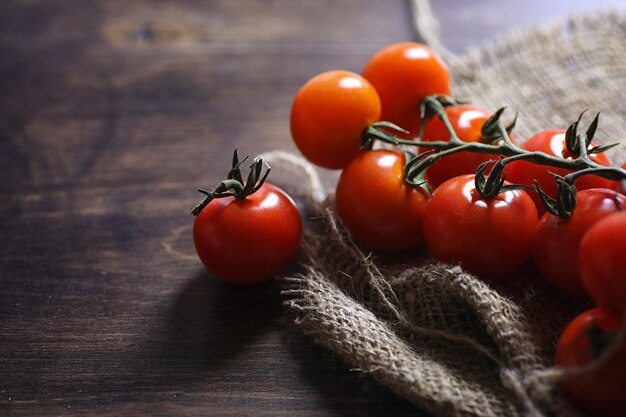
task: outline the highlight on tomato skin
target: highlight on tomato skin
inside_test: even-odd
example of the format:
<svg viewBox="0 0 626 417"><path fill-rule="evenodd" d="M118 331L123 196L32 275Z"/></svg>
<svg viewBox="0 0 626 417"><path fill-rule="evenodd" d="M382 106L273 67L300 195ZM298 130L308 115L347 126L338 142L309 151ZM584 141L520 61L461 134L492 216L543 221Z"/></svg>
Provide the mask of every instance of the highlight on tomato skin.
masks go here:
<svg viewBox="0 0 626 417"><path fill-rule="evenodd" d="M535 179L543 191L554 199L556 195L556 185L553 174L564 176L571 172L570 170L542 165L521 160L510 163L505 170L507 179L513 183L532 186ZM566 159L573 159L574 157L567 149L565 142L565 136L566 130L560 129L541 131L533 136L524 143L521 148L528 151L540 151L550 155ZM574 182L578 191L593 188L605 188L617 190L619 186L618 182L594 175L585 175ZM601 165L610 166L610 161L604 152L589 155L591 160ZM544 214L545 210L536 192L530 194L540 214ZM592 140L591 147L597 146Z"/></svg>
<svg viewBox="0 0 626 417"><path fill-rule="evenodd" d="M422 219L429 195L422 187L407 184L404 180L405 154L397 150L380 150L364 151L346 167L340 176L336 189L336 207L339 216L355 241L371 250L378 252L398 252L417 247L423 240Z"/></svg>
<svg viewBox="0 0 626 417"><path fill-rule="evenodd" d="M370 81L379 94L382 105L381 119L395 124L409 131L405 137L414 137L418 135L420 123L420 103L427 96L437 94L450 95L450 76L446 65L441 58L425 45L413 42L401 42L384 47L373 55L369 60L363 70L363 76Z"/></svg>
<svg viewBox="0 0 626 417"><path fill-rule="evenodd" d="M458 176L475 173L478 165L491 159L497 159L498 155L468 152L460 152L448 156L430 165L426 173L426 177L433 186L437 187L448 179ZM465 142L479 142L486 143L481 131L485 121L491 117L494 113L473 105L446 106L445 112L458 137ZM450 134L439 117L434 116L427 122L421 139L425 141L450 141ZM420 147L420 153L427 151L429 147ZM515 143L514 137L510 135L511 142Z"/></svg>
<svg viewBox="0 0 626 417"><path fill-rule="evenodd" d="M511 190L499 193L495 198L483 198L476 189L474 182L474 175L465 175L453 178L440 185L434 192L424 214L424 235L427 246L432 256L442 262L459 264L465 269L483 279L499 279L511 274L522 266L530 256L531 249L538 217L537 211L532 200L524 190Z"/></svg>
<svg viewBox="0 0 626 417"><path fill-rule="evenodd" d="M626 211L619 211L619 212L606 216L591 227L584 236L581 242L578 263L583 283L592 300L599 306L617 314L626 314ZM626 204L621 209L626 210Z"/></svg>
<svg viewBox="0 0 626 417"><path fill-rule="evenodd" d="M334 70L319 74L307 81L299 90L294 99L291 110L290 123L291 134L294 142L303 156L316 165L330 169L340 169L346 166L360 151L362 133L370 124L380 120L381 104L378 94L370 82L358 74L347 71Z"/></svg>
<svg viewBox="0 0 626 417"><path fill-rule="evenodd" d="M548 212L544 213L537 226L532 253L532 259L542 276L555 287L567 294L589 297L582 281L578 260L581 243L586 233L596 224L607 216L618 211L618 204L626 208L626 197L612 190L595 188L581 191L577 193L577 204L571 217L566 219L559 217ZM590 252L592 257L597 254Z"/></svg>
<svg viewBox="0 0 626 417"><path fill-rule="evenodd" d="M582 374L567 377L560 382L560 386L568 398L576 405L591 416L614 417L623 417L626 409L624 390L626 386L626 343L624 343L603 366L598 369ZM567 325L557 344L555 356L555 362L558 367L566 369L583 367L598 359L613 340L616 334L624 325L624 321L620 316L612 314L607 310L598 307L584 312Z"/></svg>
<svg viewBox="0 0 626 417"><path fill-rule="evenodd" d="M259 190L243 199L229 197L212 200L194 219L193 232L194 244L199 257L208 270L221 279L234 284L247 285L257 284L269 280L288 264L295 256L300 245L302 230L302 220L294 202L282 189L265 182Z"/></svg>

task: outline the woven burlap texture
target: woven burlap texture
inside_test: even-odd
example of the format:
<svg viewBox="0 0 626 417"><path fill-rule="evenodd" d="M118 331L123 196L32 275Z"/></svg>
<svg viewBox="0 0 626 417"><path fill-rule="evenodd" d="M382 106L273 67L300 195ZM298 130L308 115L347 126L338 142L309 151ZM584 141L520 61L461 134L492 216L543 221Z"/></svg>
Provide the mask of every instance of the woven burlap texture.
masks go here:
<svg viewBox="0 0 626 417"><path fill-rule="evenodd" d="M400 257L381 257L355 245L335 214L332 193L323 201L313 201L309 208L317 218L315 225L306 230L303 245L304 272L284 278L286 303L297 315L297 324L318 342L426 411L438 416L504 416L541 415L574 416L578 414L550 379L542 378L542 371L551 366L555 342L568 321L590 306L587 301L563 295L545 283L530 264L522 271L499 283L486 283L463 271L458 266L441 264L429 259L424 248ZM540 130L568 126L585 107L602 113L596 141L606 144L625 140L626 124L626 14L619 12L574 17L548 28L515 31L486 46L450 60L454 96L493 110L505 105L521 114L515 133L521 141ZM613 161L626 161L625 150L623 146L610 152Z"/></svg>

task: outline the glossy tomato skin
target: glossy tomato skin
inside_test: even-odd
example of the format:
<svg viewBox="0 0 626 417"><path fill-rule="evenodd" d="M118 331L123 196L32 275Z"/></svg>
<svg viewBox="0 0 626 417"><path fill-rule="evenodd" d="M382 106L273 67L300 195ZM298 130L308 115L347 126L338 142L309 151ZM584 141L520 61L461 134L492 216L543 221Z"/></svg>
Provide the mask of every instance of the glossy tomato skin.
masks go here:
<svg viewBox="0 0 626 417"><path fill-rule="evenodd" d="M402 42L387 46L373 55L366 65L363 71L363 76L371 82L378 92L382 105L382 119L398 125L411 132L407 137L413 137L418 134L420 121L420 103L425 96L436 94L450 94L450 80L449 73L445 64L434 52L424 45L412 42Z"/></svg>
<svg viewBox="0 0 626 417"><path fill-rule="evenodd" d="M626 208L626 197L612 190L604 189L589 189L578 192L576 207L570 219L564 219L546 212L538 223L532 252L532 257L540 272L550 283L560 290L569 294L582 296L587 294L582 282L578 264L578 257L580 245L584 235L592 226L605 217L617 211L616 201Z"/></svg>
<svg viewBox="0 0 626 417"><path fill-rule="evenodd" d="M484 279L494 279L501 278L517 270L529 257L535 228L538 220L537 210L529 196L523 190L507 191L492 199L485 199L480 196L474 185L474 175L466 175L453 178L440 185L434 192L424 214L424 234L427 245L432 255L440 261L451 263L460 263L462 267Z"/></svg>
<svg viewBox="0 0 626 417"><path fill-rule="evenodd" d="M265 182L258 191L242 200L229 197L213 200L203 209L195 219L193 230L194 244L199 257L208 270L225 281L237 284L255 284L268 280L293 259L299 247L302 230L301 218L293 200L281 189Z"/></svg>
<svg viewBox="0 0 626 417"><path fill-rule="evenodd" d="M583 283L593 301L598 305L617 314L626 314L626 211L622 211L611 215L599 221L588 230L581 242L578 261Z"/></svg>
<svg viewBox="0 0 626 417"><path fill-rule="evenodd" d="M423 188L408 185L404 181L405 154L399 151L382 149L363 152L344 169L338 182L336 190L336 205L339 216L355 241L377 252L394 252L406 250L417 246L423 240L422 225L422 218L429 196Z"/></svg>
<svg viewBox="0 0 626 417"><path fill-rule="evenodd" d="M532 186L535 178L543 191L554 198L556 194L556 186L553 174L564 176L571 172L565 169L536 164L521 160L510 163L506 169L507 180L513 183ZM565 130L549 130L537 133L520 147L528 151L540 151L550 155L568 159L573 159L565 144ZM576 180L575 185L578 190L593 188L606 188L616 190L618 186L617 182L593 175L586 175ZM601 165L609 166L610 162L604 153L590 155L593 161ZM546 212L536 192L530 193L540 214ZM592 147L596 145L592 142Z"/></svg>
<svg viewBox="0 0 626 417"><path fill-rule="evenodd" d="M381 104L378 94L369 81L356 73L335 70L322 73L314 77L304 84L297 93L292 106L290 123L292 138L302 154L313 163L324 168L341 169L360 152L361 134L372 123L380 120Z"/></svg>
<svg viewBox="0 0 626 417"><path fill-rule="evenodd" d="M571 376L561 381L561 387L570 400L591 416L606 417L623 417L626 410L626 398L623 393L626 386L626 343L600 369L581 375ZM624 321L618 316L614 315L602 308L595 308L582 314L576 318L566 327L557 344L555 359L557 366L564 368L575 368L585 366L598 357L599 352L594 353L590 340L590 334L604 335L618 332Z"/></svg>
<svg viewBox="0 0 626 417"><path fill-rule="evenodd" d="M474 173L480 164L491 159L498 159L497 155L467 152L460 152L441 159L430 166L427 171L426 178L435 188L450 178L462 175ZM486 143L481 133L482 126L488 118L493 115L490 111L471 105L445 107L445 111L452 126L460 139L466 142L479 142ZM422 141L450 141L450 135L440 118L435 116L427 122L422 137ZM428 147L420 148L420 152L428 151ZM512 135L510 139L514 142Z"/></svg>

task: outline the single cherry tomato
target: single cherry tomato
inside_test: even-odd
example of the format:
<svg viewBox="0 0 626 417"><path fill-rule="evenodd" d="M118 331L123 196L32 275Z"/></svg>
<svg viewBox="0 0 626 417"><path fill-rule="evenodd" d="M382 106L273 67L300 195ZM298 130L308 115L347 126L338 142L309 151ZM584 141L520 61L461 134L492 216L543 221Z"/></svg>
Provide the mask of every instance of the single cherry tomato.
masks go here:
<svg viewBox="0 0 626 417"><path fill-rule="evenodd" d="M381 106L379 97L373 86L361 76L352 72L335 70L322 73L307 81L299 90L294 100L291 111L291 133L294 141L301 153L309 160L315 164L325 168L334 169L342 168L359 154L362 134L370 124L380 120Z"/></svg>
<svg viewBox="0 0 626 417"><path fill-rule="evenodd" d="M302 229L301 218L293 200L282 190L265 182L256 192L242 199L227 197L212 200L194 219L193 236L196 250L202 262L212 273L226 281L238 284L255 284L268 280L293 259L299 247Z"/></svg>
<svg viewBox="0 0 626 417"><path fill-rule="evenodd" d="M567 219L561 218L548 212L544 213L538 224L532 252L532 257L540 272L550 283L565 293L576 295L587 295L581 280L578 264L579 248L584 235L593 225L608 215L618 210L617 203L626 208L626 197L614 191L606 189L589 189L578 192L576 207L571 217ZM595 256L594 252L590 252L591 256ZM626 288L626 280L623 287Z"/></svg>
<svg viewBox="0 0 626 417"><path fill-rule="evenodd" d="M490 154L466 152L459 152L438 160L429 167L426 173L426 177L435 188L449 179L460 175L473 174L481 163L499 157ZM446 106L445 111L452 126L458 137L465 142L479 142L486 143L481 133L482 126L493 114L489 111L472 105ZM427 122L421 140L426 141L450 141L450 135L440 118L435 116ZM426 152L428 147L420 148L420 152Z"/></svg>
<svg viewBox="0 0 626 417"><path fill-rule="evenodd" d="M626 210L618 213L612 214L601 220L588 230L581 242L578 261L583 283L593 301L598 305L619 314L626 313Z"/></svg>
<svg viewBox="0 0 626 417"><path fill-rule="evenodd" d="M624 392L626 385L626 342L604 365L598 369L583 374L570 376L561 381L561 387L569 399L591 416L614 417L623 417L626 410L626 397ZM564 368L579 368L589 364L596 360L611 343L615 335L624 325L624 320L618 316L614 315L602 308L595 308L580 315L569 324L559 339L556 350L555 361L558 366Z"/></svg>
<svg viewBox="0 0 626 417"><path fill-rule="evenodd" d="M474 175L466 175L453 178L440 185L434 192L424 214L424 234L427 245L432 255L440 261L451 263L460 263L462 267L482 278L500 278L509 274L518 269L529 258L535 228L538 220L537 211L532 201L524 190L513 190L502 192L494 198L484 199L475 188Z"/></svg>
<svg viewBox="0 0 626 417"><path fill-rule="evenodd" d="M519 160L509 164L506 169L506 178L512 183L532 186L536 178L541 189L553 199L556 195L556 184L553 174L564 176L571 172L565 169L536 164L528 161ZM565 130L548 130L536 134L523 144L522 148L528 151L540 151L550 155L573 160L573 156L567 149L565 143ZM595 175L586 175L576 180L575 185L578 190L597 188L617 189L618 183ZM610 166L610 161L604 153L597 153L589 156L593 161L601 165ZM530 193L540 214L544 213L545 209L542 204L537 193ZM591 147L596 145L592 142Z"/></svg>
<svg viewBox="0 0 626 417"><path fill-rule="evenodd" d="M446 65L434 52L424 45L411 42L403 42L390 45L375 53L366 65L363 71L363 76L371 82L378 92L382 105L382 119L396 124L409 131L409 136L415 136L419 133L420 117L420 103L424 97L435 94L450 94L450 78Z"/></svg>
<svg viewBox="0 0 626 417"><path fill-rule="evenodd" d="M372 250L383 252L402 251L416 246L423 240L422 227L422 218L429 196L422 187L408 185L404 180L405 154L399 151L393 150L374 150L363 152L344 169L338 182L336 190L336 205L338 213L354 240Z"/></svg>

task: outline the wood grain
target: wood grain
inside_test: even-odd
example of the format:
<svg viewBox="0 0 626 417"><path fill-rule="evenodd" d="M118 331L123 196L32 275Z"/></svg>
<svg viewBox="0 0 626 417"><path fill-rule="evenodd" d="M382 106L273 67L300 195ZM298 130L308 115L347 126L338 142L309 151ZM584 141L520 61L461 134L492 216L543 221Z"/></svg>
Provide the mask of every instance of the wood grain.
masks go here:
<svg viewBox="0 0 626 417"><path fill-rule="evenodd" d="M288 114L292 96L302 82L319 71L337 67L358 71L372 51L390 42L411 37L402 2L385 5L376 1L312 2L230 0L205 2L127 1L4 1L0 6L0 139L1 143L0 220L0 415L234 415L376 415L393 409L396 416L415 412L413 407L316 346L293 325L291 316L283 308L276 283L250 289L233 288L212 278L196 260L190 236L192 218L188 212L198 200L197 186L210 187L225 173L233 146L252 154L272 149L295 150L289 137ZM289 183L286 174L276 167L273 181Z"/></svg>

